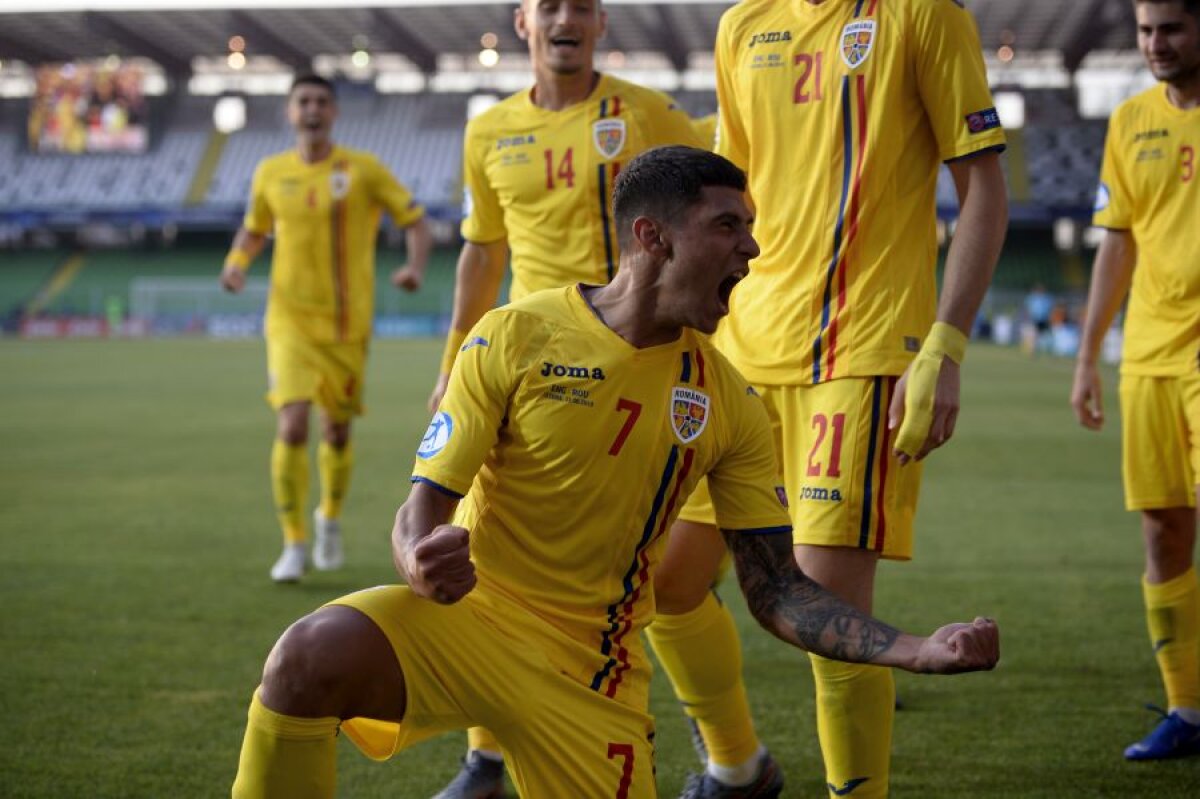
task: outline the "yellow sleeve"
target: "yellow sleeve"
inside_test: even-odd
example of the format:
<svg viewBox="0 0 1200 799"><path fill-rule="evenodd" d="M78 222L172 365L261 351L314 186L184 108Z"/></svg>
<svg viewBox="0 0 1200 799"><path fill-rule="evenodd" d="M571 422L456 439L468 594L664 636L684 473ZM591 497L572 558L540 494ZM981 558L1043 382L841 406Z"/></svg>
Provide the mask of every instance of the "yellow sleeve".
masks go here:
<svg viewBox="0 0 1200 799"><path fill-rule="evenodd" d="M940 160L947 161L987 149L1005 147L1005 138L988 83L979 35L973 16L958 3L941 0L917 0L913 4L913 40L916 76L921 97L938 146Z"/></svg>
<svg viewBox="0 0 1200 799"><path fill-rule="evenodd" d="M783 491L769 419L762 401L747 385L734 408L735 422L732 432L731 448L708 474L708 486L715 510L718 526L724 530L759 531L790 530L791 524L783 499Z"/></svg>
<svg viewBox="0 0 1200 799"><path fill-rule="evenodd" d="M519 383L521 357L530 344L530 332L513 323L521 316L501 311L492 311L485 315L469 334L455 362L445 395L419 446L413 472L413 480L427 482L452 495L465 495L485 458L498 439L503 420L509 413L511 400Z"/></svg>
<svg viewBox="0 0 1200 799"><path fill-rule="evenodd" d="M472 120L467 126L464 138L463 169L463 220L461 226L461 234L466 240L477 243L487 243L502 240L507 235L504 223L504 214L498 196L487 177L485 159L489 148L487 132L480 130L479 120Z"/></svg>
<svg viewBox="0 0 1200 799"><path fill-rule="evenodd" d="M650 106L647 110L651 128L648 143L650 147L672 145L683 145L705 149L710 149L710 145L703 140L690 116L677 105L669 96L655 92L655 97L647 98Z"/></svg>
<svg viewBox="0 0 1200 799"><path fill-rule="evenodd" d="M734 71L736 67L735 51L731 45L730 16L727 12L722 18L719 27L715 47L715 63L716 85L719 111L713 150L744 170L748 172L750 149L742 114L735 91Z"/></svg>
<svg viewBox="0 0 1200 799"><path fill-rule="evenodd" d="M385 165L375 158L370 158L367 162L376 199L388 212L395 224L402 228L410 226L424 216L425 210L415 199L409 190L395 178Z"/></svg>
<svg viewBox="0 0 1200 799"><path fill-rule="evenodd" d="M268 179L266 162L260 162L253 175L250 195L243 221L243 227L252 233L263 235L270 233L273 228L273 215L269 206L266 194L266 186Z"/></svg>
<svg viewBox="0 0 1200 799"><path fill-rule="evenodd" d="M1133 220L1133 207L1119 147L1119 143L1124 139L1121 109L1119 107L1110 120L1106 137L1100 179L1094 206L1093 225L1114 229L1131 229Z"/></svg>

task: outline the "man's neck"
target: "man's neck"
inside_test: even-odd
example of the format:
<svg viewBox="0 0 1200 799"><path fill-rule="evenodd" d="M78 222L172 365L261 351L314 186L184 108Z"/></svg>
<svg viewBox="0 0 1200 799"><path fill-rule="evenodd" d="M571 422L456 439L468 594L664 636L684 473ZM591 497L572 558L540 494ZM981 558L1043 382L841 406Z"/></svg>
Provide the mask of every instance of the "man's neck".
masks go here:
<svg viewBox="0 0 1200 799"><path fill-rule="evenodd" d="M584 298L607 327L635 348L641 349L669 343L678 339L683 334L680 325L665 325L658 317L658 286L645 279L639 279L639 274L649 274L649 270L633 268L624 263L612 282L604 286L584 289Z"/></svg>
<svg viewBox="0 0 1200 799"><path fill-rule="evenodd" d="M309 140L302 138L297 141L297 149L303 162L311 164L318 162L325 159L331 154L333 147L333 143L329 140L325 139L321 140Z"/></svg>
<svg viewBox="0 0 1200 799"><path fill-rule="evenodd" d="M1187 79L1177 82L1167 83L1166 92L1168 101L1174 106L1183 110L1189 110L1200 107L1200 71L1197 71Z"/></svg>
<svg viewBox="0 0 1200 799"><path fill-rule="evenodd" d="M534 105L547 110L558 111L586 100L600 80L600 73L593 70L572 75L561 75L548 72L536 75L535 84L531 92L531 98Z"/></svg>

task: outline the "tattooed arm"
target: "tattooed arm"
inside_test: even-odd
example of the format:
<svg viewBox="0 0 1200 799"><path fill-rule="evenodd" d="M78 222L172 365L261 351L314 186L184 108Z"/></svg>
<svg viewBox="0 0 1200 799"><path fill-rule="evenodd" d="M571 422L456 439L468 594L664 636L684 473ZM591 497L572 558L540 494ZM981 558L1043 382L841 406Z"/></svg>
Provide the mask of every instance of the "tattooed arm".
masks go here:
<svg viewBox="0 0 1200 799"><path fill-rule="evenodd" d="M952 673L994 668L999 656L998 630L993 620L977 619L972 624L950 624L928 637L910 636L852 607L807 577L794 562L790 533L755 534L724 530L723 534L734 559L738 579L752 614L767 631L787 642L826 658L896 667L919 673Z"/></svg>

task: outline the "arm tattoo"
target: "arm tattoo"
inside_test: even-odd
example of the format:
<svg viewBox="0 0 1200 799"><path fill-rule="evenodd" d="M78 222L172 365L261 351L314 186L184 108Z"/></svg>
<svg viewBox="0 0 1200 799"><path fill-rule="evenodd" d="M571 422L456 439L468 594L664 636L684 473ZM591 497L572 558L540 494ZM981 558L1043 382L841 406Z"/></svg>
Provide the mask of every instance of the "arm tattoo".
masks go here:
<svg viewBox="0 0 1200 799"><path fill-rule="evenodd" d="M891 648L899 635L899 631L861 612L823 588L803 573L794 561L790 533L751 534L723 531L726 542L734 557L737 576L751 612L763 627L781 639L824 657L844 661L870 663Z"/></svg>

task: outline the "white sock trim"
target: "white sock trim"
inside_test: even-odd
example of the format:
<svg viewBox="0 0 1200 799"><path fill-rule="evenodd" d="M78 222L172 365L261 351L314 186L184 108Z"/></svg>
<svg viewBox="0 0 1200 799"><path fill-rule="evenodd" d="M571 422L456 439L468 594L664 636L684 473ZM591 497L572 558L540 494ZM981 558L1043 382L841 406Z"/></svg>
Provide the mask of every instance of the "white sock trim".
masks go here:
<svg viewBox="0 0 1200 799"><path fill-rule="evenodd" d="M758 777L762 768L762 762L767 752L766 748L761 743L755 754L742 763L732 766L723 766L716 764L710 759L706 767L706 772L715 779L725 785L732 787L742 787L750 784Z"/></svg>

